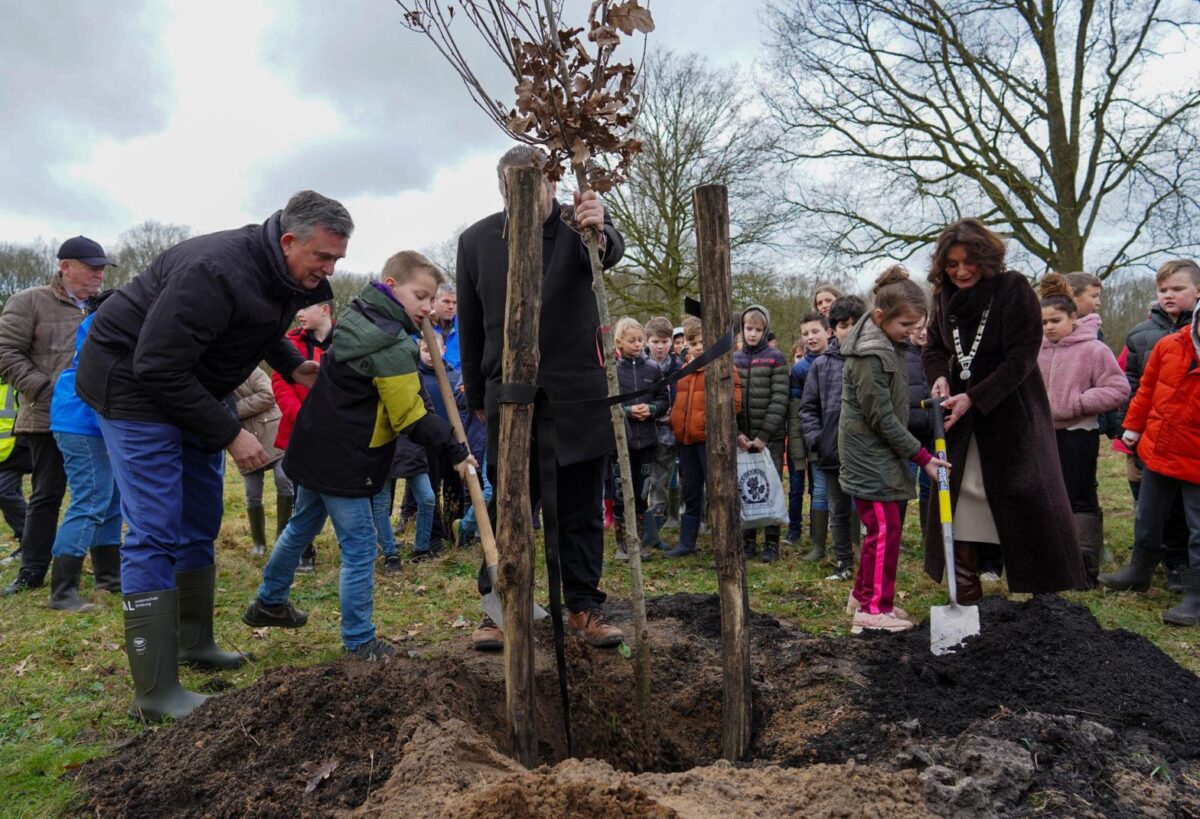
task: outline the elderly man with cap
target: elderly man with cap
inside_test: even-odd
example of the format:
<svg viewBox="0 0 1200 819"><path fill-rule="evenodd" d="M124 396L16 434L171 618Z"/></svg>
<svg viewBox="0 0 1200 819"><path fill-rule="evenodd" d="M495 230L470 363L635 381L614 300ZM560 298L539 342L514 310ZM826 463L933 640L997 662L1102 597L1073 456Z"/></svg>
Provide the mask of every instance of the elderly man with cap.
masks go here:
<svg viewBox="0 0 1200 819"><path fill-rule="evenodd" d="M32 460L32 486L21 543L21 567L16 578L2 591L6 596L44 585L66 486L63 458L50 431L50 407L54 384L60 373L72 363L77 329L87 313L89 302L100 290L106 267L112 264L100 244L82 235L64 241L57 254L60 263L49 284L20 291L9 298L0 315L0 375L18 394L19 408L12 432L28 445ZM93 552L94 568L103 575L107 566L115 571L117 556L115 549Z"/></svg>
<svg viewBox="0 0 1200 819"><path fill-rule="evenodd" d="M218 649L213 638L213 612L216 576L214 543L223 515L223 453L225 449L243 472L265 467L269 457L253 433L243 429L222 402L264 360L285 379L311 388L320 368L315 361L305 361L284 335L297 310L333 298L327 279L345 253L354 222L340 202L303 190L263 223L188 239L160 255L139 275L100 304L79 357L76 393L96 411L121 497L121 510L128 528L120 556L126 650L135 687L130 715L147 720L183 717L206 699L181 687L178 677L178 662L209 669L240 668L246 657Z"/></svg>

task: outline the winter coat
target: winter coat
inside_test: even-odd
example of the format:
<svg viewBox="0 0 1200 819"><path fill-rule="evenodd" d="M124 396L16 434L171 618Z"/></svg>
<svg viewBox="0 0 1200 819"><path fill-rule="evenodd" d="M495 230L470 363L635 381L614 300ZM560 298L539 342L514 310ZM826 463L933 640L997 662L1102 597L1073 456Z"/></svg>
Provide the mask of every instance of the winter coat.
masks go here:
<svg viewBox="0 0 1200 819"><path fill-rule="evenodd" d="M252 433L268 455L268 467L283 457L283 452L275 447L281 415L274 397L269 376L261 369L256 367L244 382L235 389L233 395L236 402L237 417L242 428ZM264 467L253 470L239 470L244 475L259 471Z"/></svg>
<svg viewBox="0 0 1200 819"><path fill-rule="evenodd" d="M435 414L427 412L418 367L418 348L411 336L418 332L412 320L383 284L370 283L341 312L316 384L301 408L282 466L294 483L320 493L344 497L369 497L379 493L391 469L397 435L406 434L416 443L427 448L442 447L453 464L468 457L466 447L454 441L449 424Z"/></svg>
<svg viewBox="0 0 1200 819"><path fill-rule="evenodd" d="M909 409L908 430L928 449L932 450L934 436L932 418L928 410L921 407L920 403L932 396L926 381L921 358L921 348L912 344L904 344L904 356L909 387Z"/></svg>
<svg viewBox="0 0 1200 819"><path fill-rule="evenodd" d="M800 425L807 451L815 456L814 467L836 471L840 466L838 447L838 430L841 412L844 366L845 362L837 339L832 339L826 350L812 365L807 376L799 410Z"/></svg>
<svg viewBox="0 0 1200 819"><path fill-rule="evenodd" d="M18 412L13 431L17 433L43 433L49 431L51 402L54 383L62 371L71 366L76 353L76 332L87 311L72 300L62 283L61 274L56 272L49 285L32 287L14 294L7 301L0 316L0 376L18 392Z"/></svg>
<svg viewBox="0 0 1200 819"><path fill-rule="evenodd" d="M215 452L226 447L240 433L240 425L221 403L264 360L286 379L303 360L283 335L298 309L333 298L327 281L308 291L290 276L279 244L281 233L278 211L264 223L202 236L182 242L157 257L145 271L104 301L97 311L90 335L80 354L76 390L83 399L105 418L172 424L193 435L202 449Z"/></svg>
<svg viewBox="0 0 1200 819"><path fill-rule="evenodd" d="M442 356L444 361L450 366L456 369L461 369L461 356L458 329L458 319L457 314L448 328L441 321L431 322L435 330L442 336L444 349Z"/></svg>
<svg viewBox="0 0 1200 819"><path fill-rule="evenodd" d="M539 362L537 382L554 402L606 398L607 384L601 352L599 318L592 287L592 274L585 243L562 219L561 209L556 202L543 225L543 255L542 302L539 326ZM507 313L507 241L506 216L502 211L477 222L460 236L456 263L459 336L467 403L470 410L486 409L488 424L488 460L494 464L500 427L497 390L501 381L501 358ZM557 458L559 465L569 465L608 455L614 448L609 409L602 401L576 406L556 416ZM606 216L603 266L608 269L622 259L625 241Z"/></svg>
<svg viewBox="0 0 1200 819"><path fill-rule="evenodd" d="M454 407L447 408L443 399L439 382L436 373L432 367L427 365L423 361L418 364L418 371L421 379L422 387L429 397L433 411L440 417L449 422L449 411L457 411L465 408L465 396L462 391L461 374L457 369L451 366L446 366L446 373L456 403ZM463 403L460 407L459 403L460 399Z"/></svg>
<svg viewBox="0 0 1200 819"><path fill-rule="evenodd" d="M1138 391L1141 378L1150 356L1159 340L1191 325L1193 314L1189 311L1183 312L1173 320L1160 305L1156 304L1151 307L1149 317L1131 330L1126 340L1125 347L1128 352L1125 367L1125 374L1130 386L1130 397ZM1117 423L1124 427L1123 420L1128 403L1118 413Z"/></svg>
<svg viewBox="0 0 1200 819"><path fill-rule="evenodd" d="M1122 405L1129 396L1129 383L1109 348L1097 337L1101 320L1097 313L1080 318L1074 331L1056 344L1044 338L1037 362L1045 383L1055 428L1060 429L1072 428Z"/></svg>
<svg viewBox="0 0 1200 819"><path fill-rule="evenodd" d="M1136 445L1136 453L1150 471L1193 484L1200 484L1200 333L1197 326L1200 322L1200 313L1196 313L1190 326L1157 343L1143 372L1140 385L1125 416L1125 428L1142 434Z"/></svg>
<svg viewBox="0 0 1200 819"><path fill-rule="evenodd" d="M951 500L956 504L971 437L976 438L985 490L997 530L1010 590L1025 593L1053 592L1082 587L1085 575L1058 457L1056 439L1048 400L1037 362L1042 340L1040 302L1027 280L1016 272L1003 272L960 290L946 278L934 297L923 361L928 384L946 377L952 395L968 393L973 406L947 433L948 461L955 466L950 473ZM943 573L941 530L937 504L929 504L924 567L931 578L939 582ZM970 383L964 383L955 354L952 327L959 326L964 350L972 348L983 310L991 303L991 310L971 372Z"/></svg>
<svg viewBox="0 0 1200 819"><path fill-rule="evenodd" d="M395 451L389 475L390 479L409 479L429 472L428 454L424 446L413 441L409 436L402 434L396 437ZM430 414L435 414L429 395L423 391L422 396L426 412Z"/></svg>
<svg viewBox="0 0 1200 819"><path fill-rule="evenodd" d="M903 343L892 342L869 314L860 319L845 338L840 350L845 359L838 447L840 464L839 483L845 493L855 498L873 501L907 501L916 496L909 464L922 450L920 442L907 428L909 412L909 388Z"/></svg>
<svg viewBox="0 0 1200 819"><path fill-rule="evenodd" d="M669 415L671 407L667 387L660 387L653 392L623 403L626 425L627 444L630 450L654 447L658 444L657 427L658 419ZM636 358L620 358L616 364L620 391L624 393L647 387L660 379L662 375L659 365L643 353ZM650 405L651 415L647 420L634 421L629 413L631 407L642 403Z"/></svg>
<svg viewBox="0 0 1200 819"><path fill-rule="evenodd" d="M79 351L87 337L94 315L85 318L77 328L75 345L76 352L70 366L61 372L54 384L50 408L50 431L54 432L101 437L101 432L95 411L79 398L75 390L75 378Z"/></svg>
<svg viewBox="0 0 1200 819"><path fill-rule="evenodd" d="M789 403L790 369L783 353L769 346L767 339L770 331L769 325L764 331L763 337L753 349L745 346L734 352L733 361L740 379L742 394L741 408L737 414L738 432L752 440L759 439L768 443L782 441L787 431L787 412ZM759 310L770 319L765 307L753 305L741 314L743 325L746 311Z"/></svg>
<svg viewBox="0 0 1200 819"><path fill-rule="evenodd" d="M309 391L307 387L299 383L289 381L274 371L271 375L271 387L281 414L277 437L273 445L280 450L285 450L301 406ZM319 363L330 343L333 331L322 341L318 341L310 331L300 328L287 332L286 338L298 351L303 360L312 360Z"/></svg>
<svg viewBox="0 0 1200 819"><path fill-rule="evenodd" d="M676 384L677 389L676 398L670 413L670 422L673 433L679 445L703 444L706 440L705 404L706 402L704 372L703 368L681 378ZM739 376L736 367L733 371L735 415L740 412L743 402Z"/></svg>

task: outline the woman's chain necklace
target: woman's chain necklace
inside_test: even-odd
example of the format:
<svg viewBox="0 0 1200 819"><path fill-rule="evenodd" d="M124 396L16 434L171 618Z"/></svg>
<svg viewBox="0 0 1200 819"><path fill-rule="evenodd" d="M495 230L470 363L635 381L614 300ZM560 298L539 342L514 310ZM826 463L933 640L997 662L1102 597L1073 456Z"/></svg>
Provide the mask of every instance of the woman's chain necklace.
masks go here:
<svg viewBox="0 0 1200 819"><path fill-rule="evenodd" d="M954 325L952 332L956 355L961 371L961 377L963 381L969 381L972 375L971 367L976 356L984 333L991 307L991 300L982 312L979 325L969 352L964 352L961 339L959 327Z"/></svg>

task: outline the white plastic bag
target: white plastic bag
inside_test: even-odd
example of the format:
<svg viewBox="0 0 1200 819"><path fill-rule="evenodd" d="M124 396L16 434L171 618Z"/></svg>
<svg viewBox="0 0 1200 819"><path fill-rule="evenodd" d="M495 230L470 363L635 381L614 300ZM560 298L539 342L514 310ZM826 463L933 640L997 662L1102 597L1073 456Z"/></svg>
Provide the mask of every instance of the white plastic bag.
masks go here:
<svg viewBox="0 0 1200 819"><path fill-rule="evenodd" d="M737 468L741 526L742 530L755 529L771 525L783 525L788 523L787 504L781 479L776 470L769 451L749 452L739 450L737 454Z"/></svg>

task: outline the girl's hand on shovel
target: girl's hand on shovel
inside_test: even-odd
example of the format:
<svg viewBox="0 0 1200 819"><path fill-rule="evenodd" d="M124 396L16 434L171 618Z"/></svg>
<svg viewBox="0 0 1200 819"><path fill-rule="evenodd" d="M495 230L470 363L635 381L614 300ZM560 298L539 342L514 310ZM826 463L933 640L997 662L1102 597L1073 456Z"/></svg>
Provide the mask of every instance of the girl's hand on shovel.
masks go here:
<svg viewBox="0 0 1200 819"><path fill-rule="evenodd" d="M946 430L950 429L972 408L972 401L968 394L963 393L946 398L943 402L943 411L949 411L949 415L946 416L944 425Z"/></svg>
<svg viewBox="0 0 1200 819"><path fill-rule="evenodd" d="M466 481L471 468L478 470L479 466L478 462L472 455L468 455L467 458L455 465L454 468L460 479Z"/></svg>
<svg viewBox="0 0 1200 819"><path fill-rule="evenodd" d="M938 471L939 467L945 467L948 473L951 468L951 464L947 461L940 459L935 456L928 461L922 468L929 477L936 487L938 480Z"/></svg>

